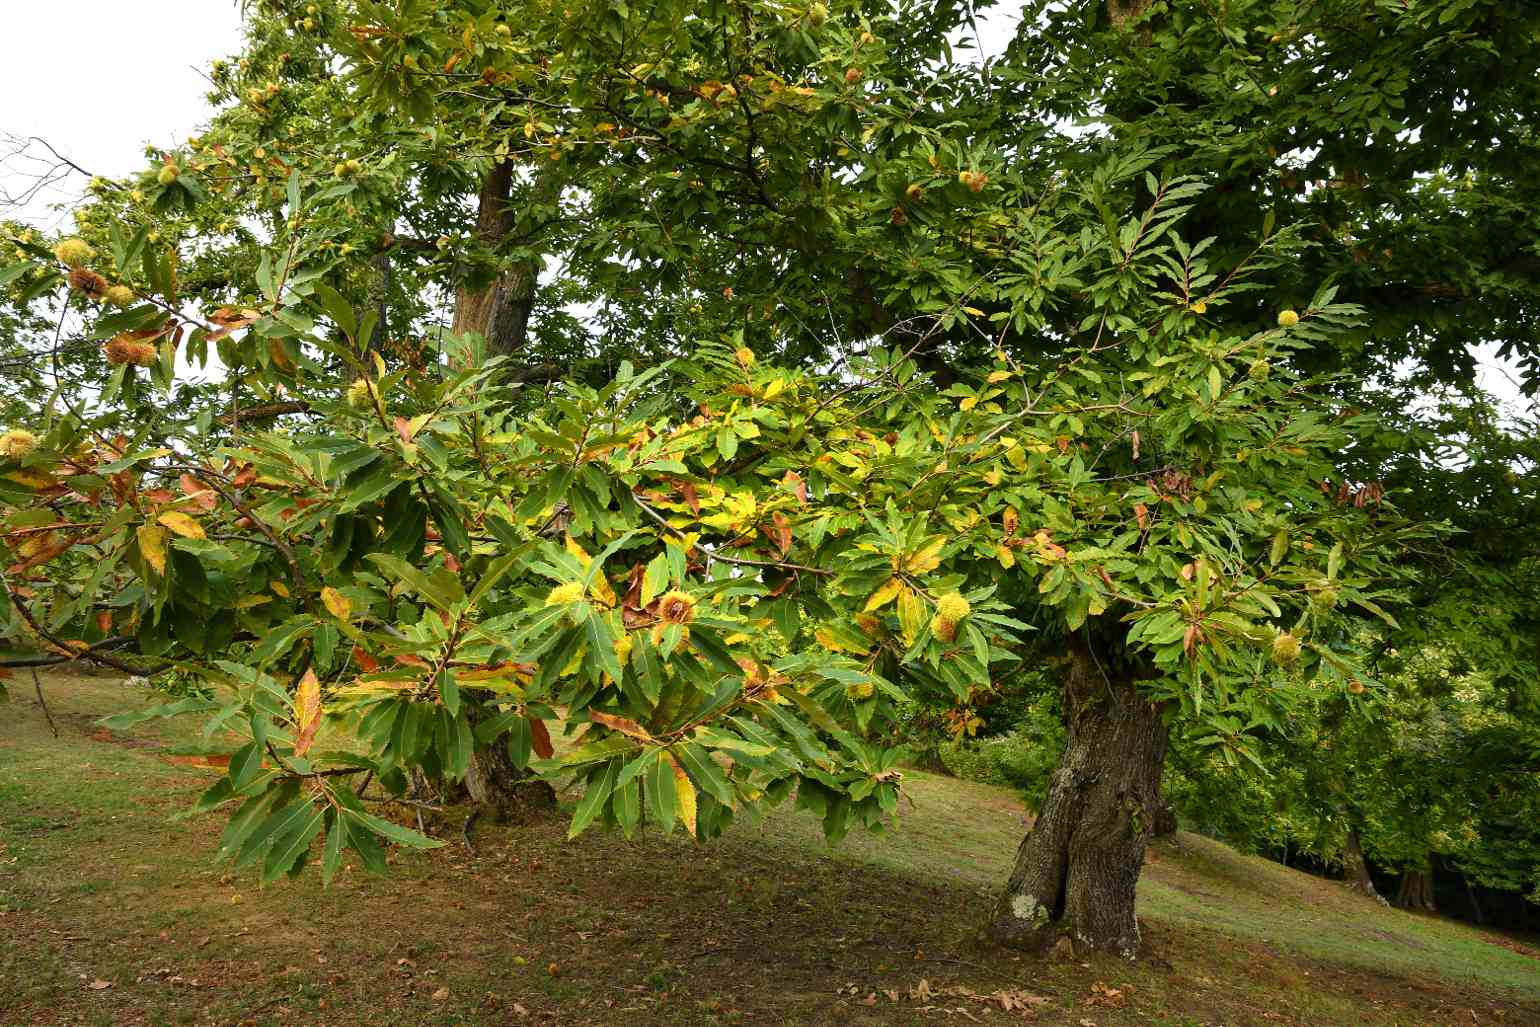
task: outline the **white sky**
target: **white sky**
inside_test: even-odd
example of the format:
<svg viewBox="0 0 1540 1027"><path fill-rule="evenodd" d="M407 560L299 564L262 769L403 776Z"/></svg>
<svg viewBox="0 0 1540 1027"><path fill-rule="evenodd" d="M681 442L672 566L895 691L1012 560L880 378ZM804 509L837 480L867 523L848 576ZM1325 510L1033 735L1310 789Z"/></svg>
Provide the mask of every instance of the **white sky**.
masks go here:
<svg viewBox="0 0 1540 1027"><path fill-rule="evenodd" d="M193 134L212 112L205 101L207 69L214 59L234 54L240 43L240 13L238 0L13 0L6 4L6 33L0 47L0 133L17 137L40 136L71 161L94 174L116 177L144 168L146 144L169 146ZM86 179L73 173L59 185L31 199L20 212L8 212L50 232L66 226L68 216L50 208L54 203L67 206L80 197ZM13 197L26 190L51 160L47 150L34 141L25 152L0 158L0 197ZM979 20L983 56L998 57L1020 13L1007 3ZM1513 369L1500 366L1490 351L1482 354L1481 384L1509 402L1519 402Z"/></svg>
<svg viewBox="0 0 1540 1027"><path fill-rule="evenodd" d="M0 46L0 132L15 136L41 136L67 158L93 173L114 178L146 167L145 144L168 146L186 138L212 113L203 99L209 85L203 76L214 59L232 54L240 44L240 15L237 0L11 0L5 4L5 31ZM47 209L49 204L76 200L87 180L72 174L62 186L26 205L24 218L43 229L60 228L60 215ZM24 157L8 156L0 166L0 194L13 195L26 188L44 166L31 159L50 156L35 142Z"/></svg>

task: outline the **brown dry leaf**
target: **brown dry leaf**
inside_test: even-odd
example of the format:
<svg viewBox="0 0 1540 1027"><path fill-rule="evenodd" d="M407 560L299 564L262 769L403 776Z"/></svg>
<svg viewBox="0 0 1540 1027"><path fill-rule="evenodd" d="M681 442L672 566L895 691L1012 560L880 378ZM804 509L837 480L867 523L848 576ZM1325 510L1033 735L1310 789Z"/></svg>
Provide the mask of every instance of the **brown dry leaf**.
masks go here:
<svg viewBox="0 0 1540 1027"><path fill-rule="evenodd" d="M699 516L701 507L696 488L692 483L682 482L678 484L679 492L694 515Z"/></svg>
<svg viewBox="0 0 1540 1027"><path fill-rule="evenodd" d="M113 987L113 983L102 979L96 979L87 986L93 990L104 990Z"/></svg>
<svg viewBox="0 0 1540 1027"><path fill-rule="evenodd" d="M208 319L212 322L223 327L234 329L241 328L253 323L261 317L260 311L247 308L238 309L229 307L220 307L209 314Z"/></svg>
<svg viewBox="0 0 1540 1027"><path fill-rule="evenodd" d="M73 540L66 540L43 546L24 560L7 568L7 573L18 575L24 574L34 568L50 561L71 548L74 544Z"/></svg>
<svg viewBox="0 0 1540 1027"><path fill-rule="evenodd" d="M555 753L548 730L542 720L529 716L528 720L532 737L532 746L537 755L543 759L549 759Z"/></svg>
<svg viewBox="0 0 1540 1027"><path fill-rule="evenodd" d="M193 476L185 473L179 476L179 483L183 492L205 510L210 512L217 505L218 495L214 490Z"/></svg>
<svg viewBox="0 0 1540 1027"><path fill-rule="evenodd" d="M991 1001L999 1005L1001 1009L1008 1012L1017 1011L1029 1011L1035 1007L1047 1004L1052 1000L1048 997L1035 994L1019 989L1002 989L986 997L986 1001Z"/></svg>
<svg viewBox="0 0 1540 1027"><path fill-rule="evenodd" d="M795 472L788 470L783 478L783 483L792 489L802 506L806 506L808 502L808 490L805 480Z"/></svg>
<svg viewBox="0 0 1540 1027"><path fill-rule="evenodd" d="M782 557L786 556L791 548L793 535L792 528L788 519L782 512L776 511L771 515L774 527L773 538Z"/></svg>
<svg viewBox="0 0 1540 1027"><path fill-rule="evenodd" d="M164 757L167 762L178 765L214 768L228 768L231 758L229 754L174 754Z"/></svg>
<svg viewBox="0 0 1540 1027"><path fill-rule="evenodd" d="M296 692L295 699L295 721L298 728L294 749L295 756L305 756L312 744L322 718L322 710L319 683L313 669L307 669Z"/></svg>
<svg viewBox="0 0 1540 1027"><path fill-rule="evenodd" d="M589 716L591 720L613 730L645 742L654 742L653 736L634 720L600 712L590 711Z"/></svg>
<svg viewBox="0 0 1540 1027"><path fill-rule="evenodd" d="M446 987L441 987L432 994L432 1000L441 1002L447 999L450 994L450 990Z"/></svg>

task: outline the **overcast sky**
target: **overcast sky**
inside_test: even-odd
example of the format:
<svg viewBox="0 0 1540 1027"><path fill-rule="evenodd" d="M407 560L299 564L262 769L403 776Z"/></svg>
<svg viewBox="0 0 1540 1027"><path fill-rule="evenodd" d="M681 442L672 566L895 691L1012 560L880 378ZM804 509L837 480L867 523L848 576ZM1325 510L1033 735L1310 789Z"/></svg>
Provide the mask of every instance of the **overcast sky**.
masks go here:
<svg viewBox="0 0 1540 1027"><path fill-rule="evenodd" d="M204 75L214 59L234 54L240 43L238 0L7 0L5 41L0 42L0 135L46 139L59 153L92 174L117 177L145 167L145 145L171 146L193 134L209 116ZM22 195L53 160L40 143L32 142L23 152L0 155L0 198ZM73 173L55 187L31 198L19 215L41 229L52 231L68 226L67 215L49 209L51 204L70 203L79 198L86 179ZM981 27L981 49L986 57L998 57L1019 13L1006 2ZM1518 397L1510 374L1489 356L1483 360L1482 385L1511 401Z"/></svg>
<svg viewBox="0 0 1540 1027"><path fill-rule="evenodd" d="M239 46L240 7L232 0L6 0L5 34L0 44L0 134L43 137L64 156L94 174L116 177L145 167L145 144L170 145L187 138L209 115L204 74L215 58L232 54ZM0 166L0 193L11 197L26 189L45 166L47 151L35 142L24 155L7 154ZM76 200L87 180L74 174L62 186L27 204L24 217L41 228L59 228L60 216L47 210L48 204Z"/></svg>

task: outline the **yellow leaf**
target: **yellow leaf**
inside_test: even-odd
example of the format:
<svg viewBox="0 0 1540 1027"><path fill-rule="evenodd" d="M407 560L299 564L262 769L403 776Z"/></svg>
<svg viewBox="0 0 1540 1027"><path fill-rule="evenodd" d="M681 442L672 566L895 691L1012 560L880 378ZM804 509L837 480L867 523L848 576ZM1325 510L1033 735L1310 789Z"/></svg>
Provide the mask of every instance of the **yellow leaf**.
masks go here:
<svg viewBox="0 0 1540 1027"><path fill-rule="evenodd" d="M766 385L763 399L768 400L772 399L777 396L784 390L785 384L784 380L780 378L776 378Z"/></svg>
<svg viewBox="0 0 1540 1027"><path fill-rule="evenodd" d="M854 654L859 654L865 651L843 639L830 628L826 626L815 629L815 640L826 649L837 652L846 652Z"/></svg>
<svg viewBox="0 0 1540 1027"><path fill-rule="evenodd" d="M585 570L591 562L591 558L583 548L571 536L567 536L565 540L565 549L578 560Z"/></svg>
<svg viewBox="0 0 1540 1027"><path fill-rule="evenodd" d="M996 383L1007 379L1012 376L1012 372L1005 370L996 370L989 373L986 380L990 383Z"/></svg>
<svg viewBox="0 0 1540 1027"><path fill-rule="evenodd" d="M971 396L962 400L959 406L961 410L966 411L972 410L977 404L979 397L975 396Z"/></svg>
<svg viewBox="0 0 1540 1027"><path fill-rule="evenodd" d="M142 558L159 574L164 575L166 567L166 532L156 525L144 524L137 527L137 537L138 545Z"/></svg>
<svg viewBox="0 0 1540 1027"><path fill-rule="evenodd" d="M188 514L176 511L167 511L157 518L158 522L181 536L196 539L206 539L206 534L202 526Z"/></svg>
<svg viewBox="0 0 1540 1027"><path fill-rule="evenodd" d="M270 585L271 590L278 595L285 598L289 597L290 591L284 583L277 581L272 581Z"/></svg>
<svg viewBox="0 0 1540 1027"><path fill-rule="evenodd" d="M871 612L881 608L896 598L904 586L900 579L895 577L889 579L871 595L864 608L864 612Z"/></svg>
<svg viewBox="0 0 1540 1027"><path fill-rule="evenodd" d="M969 306L963 306L963 311L974 317L981 317L985 316L985 312L977 308Z"/></svg>
<svg viewBox="0 0 1540 1027"><path fill-rule="evenodd" d="M326 608L333 616L342 621L348 621L351 613L351 601L344 595L334 588L327 586L321 589L321 599Z"/></svg>
<svg viewBox="0 0 1540 1027"><path fill-rule="evenodd" d="M900 624L906 645L911 645L926 621L926 611L924 602L918 593L911 589L905 587L900 594L898 602Z"/></svg>
<svg viewBox="0 0 1540 1027"><path fill-rule="evenodd" d="M669 759L675 777L676 787L676 811L681 821L692 836L697 836L697 798L693 784L678 762L670 754Z"/></svg>
<svg viewBox="0 0 1540 1027"><path fill-rule="evenodd" d="M311 746L320 723L322 714L319 683L313 669L307 669L295 694L294 705L297 731L294 750L296 756L304 756Z"/></svg>
<svg viewBox="0 0 1540 1027"><path fill-rule="evenodd" d="M905 569L912 573L919 574L934 570L940 566L940 553L946 542L946 538L942 536L936 536L929 540L922 549L909 556L905 562Z"/></svg>
<svg viewBox="0 0 1540 1027"><path fill-rule="evenodd" d="M270 339L268 345L269 355L273 364L281 370L287 372L292 372L296 369L294 362L280 339Z"/></svg>
<svg viewBox="0 0 1540 1027"><path fill-rule="evenodd" d="M1014 553L1010 547L1001 544L997 549L997 557L1002 568L1009 569L1015 565L1016 561Z"/></svg>
<svg viewBox="0 0 1540 1027"><path fill-rule="evenodd" d="M617 603L617 595L601 570L595 574L591 588L592 594L602 603L613 608Z"/></svg>

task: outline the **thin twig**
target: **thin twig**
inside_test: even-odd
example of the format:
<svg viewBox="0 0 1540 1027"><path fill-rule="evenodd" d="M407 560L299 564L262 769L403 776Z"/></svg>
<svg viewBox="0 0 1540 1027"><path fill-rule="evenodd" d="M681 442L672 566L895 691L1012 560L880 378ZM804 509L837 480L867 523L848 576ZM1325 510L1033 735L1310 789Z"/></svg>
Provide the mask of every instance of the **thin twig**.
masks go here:
<svg viewBox="0 0 1540 1027"><path fill-rule="evenodd" d="M481 810L475 809L467 816L461 832L462 842L470 855L475 856L476 852L470 840L470 832L475 822L481 814Z"/></svg>
<svg viewBox="0 0 1540 1027"><path fill-rule="evenodd" d="M57 740L59 732L46 702L37 670L34 667L32 671L37 697L47 720L53 735Z"/></svg>

